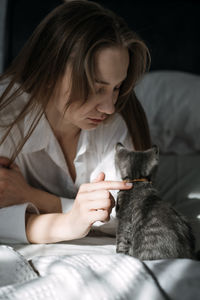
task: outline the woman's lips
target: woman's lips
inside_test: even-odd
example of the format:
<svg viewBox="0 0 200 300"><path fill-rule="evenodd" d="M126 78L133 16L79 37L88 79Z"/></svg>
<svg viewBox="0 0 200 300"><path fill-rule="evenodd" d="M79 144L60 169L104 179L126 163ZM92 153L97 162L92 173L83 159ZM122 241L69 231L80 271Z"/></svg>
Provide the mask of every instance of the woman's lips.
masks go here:
<svg viewBox="0 0 200 300"><path fill-rule="evenodd" d="M106 120L104 119L106 118L102 119L88 118L89 120L95 123L100 123L104 120Z"/></svg>

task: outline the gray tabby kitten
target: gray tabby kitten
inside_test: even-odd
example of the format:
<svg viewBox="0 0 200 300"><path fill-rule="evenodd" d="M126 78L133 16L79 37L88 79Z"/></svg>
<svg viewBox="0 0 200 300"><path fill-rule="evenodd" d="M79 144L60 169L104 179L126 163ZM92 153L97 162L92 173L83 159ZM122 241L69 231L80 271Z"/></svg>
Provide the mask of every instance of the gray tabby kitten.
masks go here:
<svg viewBox="0 0 200 300"><path fill-rule="evenodd" d="M142 260L151 260L171 258L194 258L194 253L195 243L191 228L183 216L178 213L168 204L163 202L159 196L157 191L153 186L152 182L155 176L159 157L158 148L155 146L147 151L128 151L122 144L118 143L116 147L115 164L119 169L123 180L131 181L136 180L133 184L133 189L124 191L124 190L119 191L117 200L116 211L118 221L116 247L116 251L122 253L130 255ZM139 179L145 181L137 181Z"/></svg>

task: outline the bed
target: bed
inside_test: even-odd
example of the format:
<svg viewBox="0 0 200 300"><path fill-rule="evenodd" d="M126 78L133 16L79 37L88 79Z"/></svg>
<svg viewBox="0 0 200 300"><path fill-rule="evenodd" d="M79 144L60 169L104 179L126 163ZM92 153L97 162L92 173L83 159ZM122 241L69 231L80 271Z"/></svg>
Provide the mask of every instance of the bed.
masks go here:
<svg viewBox="0 0 200 300"><path fill-rule="evenodd" d="M190 220L196 239L196 250L200 250L200 113L200 64L199 49L197 16L200 11L200 6L197 1L164 1L164 6L160 6L155 3L146 7L149 12L144 12L144 16L148 16L147 21L132 20L128 14L129 25L136 27L147 42L153 55L152 67L150 71L136 87L135 91L146 112L150 127L153 142L160 147L160 162L156 180L157 186L164 201L169 202ZM179 299L183 300L200 299L200 261L185 259L179 259L148 261L143 262L131 257L121 254L116 254L115 245L115 237L94 231L81 240L54 244L30 245L20 244L0 245L0 299L74 299L143 300ZM164 32L168 32L166 28L171 31L172 44L175 37L180 41L176 44L176 51L170 53L169 48L170 34L165 41L163 37ZM144 11L144 1L136 1L131 5L135 15ZM187 26L172 26L175 21L184 22L183 13L187 14ZM187 32L190 32L189 45L187 49L183 48L184 40ZM114 7L112 1L106 1L107 5L116 11L120 9L119 3ZM126 14L125 9L128 5L125 0L121 13ZM158 18L159 14L165 18ZM170 18L170 26L167 25ZM161 54L156 57L157 52Z"/></svg>

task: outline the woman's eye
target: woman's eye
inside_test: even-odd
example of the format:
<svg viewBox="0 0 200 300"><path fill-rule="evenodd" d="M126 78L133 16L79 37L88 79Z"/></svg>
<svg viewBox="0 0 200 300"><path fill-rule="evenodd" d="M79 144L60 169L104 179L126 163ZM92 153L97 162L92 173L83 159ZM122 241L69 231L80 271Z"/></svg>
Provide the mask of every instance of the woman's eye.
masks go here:
<svg viewBox="0 0 200 300"><path fill-rule="evenodd" d="M119 91L121 87L120 85L119 87L115 87L114 90L115 91Z"/></svg>
<svg viewBox="0 0 200 300"><path fill-rule="evenodd" d="M105 90L104 88L100 88L96 90L96 94L102 94L106 91Z"/></svg>

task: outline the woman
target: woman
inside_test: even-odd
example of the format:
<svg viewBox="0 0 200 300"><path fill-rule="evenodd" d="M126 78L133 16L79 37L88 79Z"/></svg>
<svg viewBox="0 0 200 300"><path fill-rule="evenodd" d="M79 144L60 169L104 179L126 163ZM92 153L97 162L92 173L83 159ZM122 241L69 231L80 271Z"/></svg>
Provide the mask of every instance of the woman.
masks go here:
<svg viewBox="0 0 200 300"><path fill-rule="evenodd" d="M132 185L121 182L114 165L114 147L117 142L121 142L131 148L144 149L150 147L150 136L145 114L133 91L134 86L146 70L149 55L145 45L126 25L123 20L94 2L74 0L59 6L46 17L37 28L21 52L1 79L0 118L1 122L0 133L1 140L0 153L0 221L0 242L9 242L49 243L86 237L93 224L98 225L106 230L110 225L105 223L110 219L111 212L115 204L116 191L122 189L130 189Z"/></svg>

